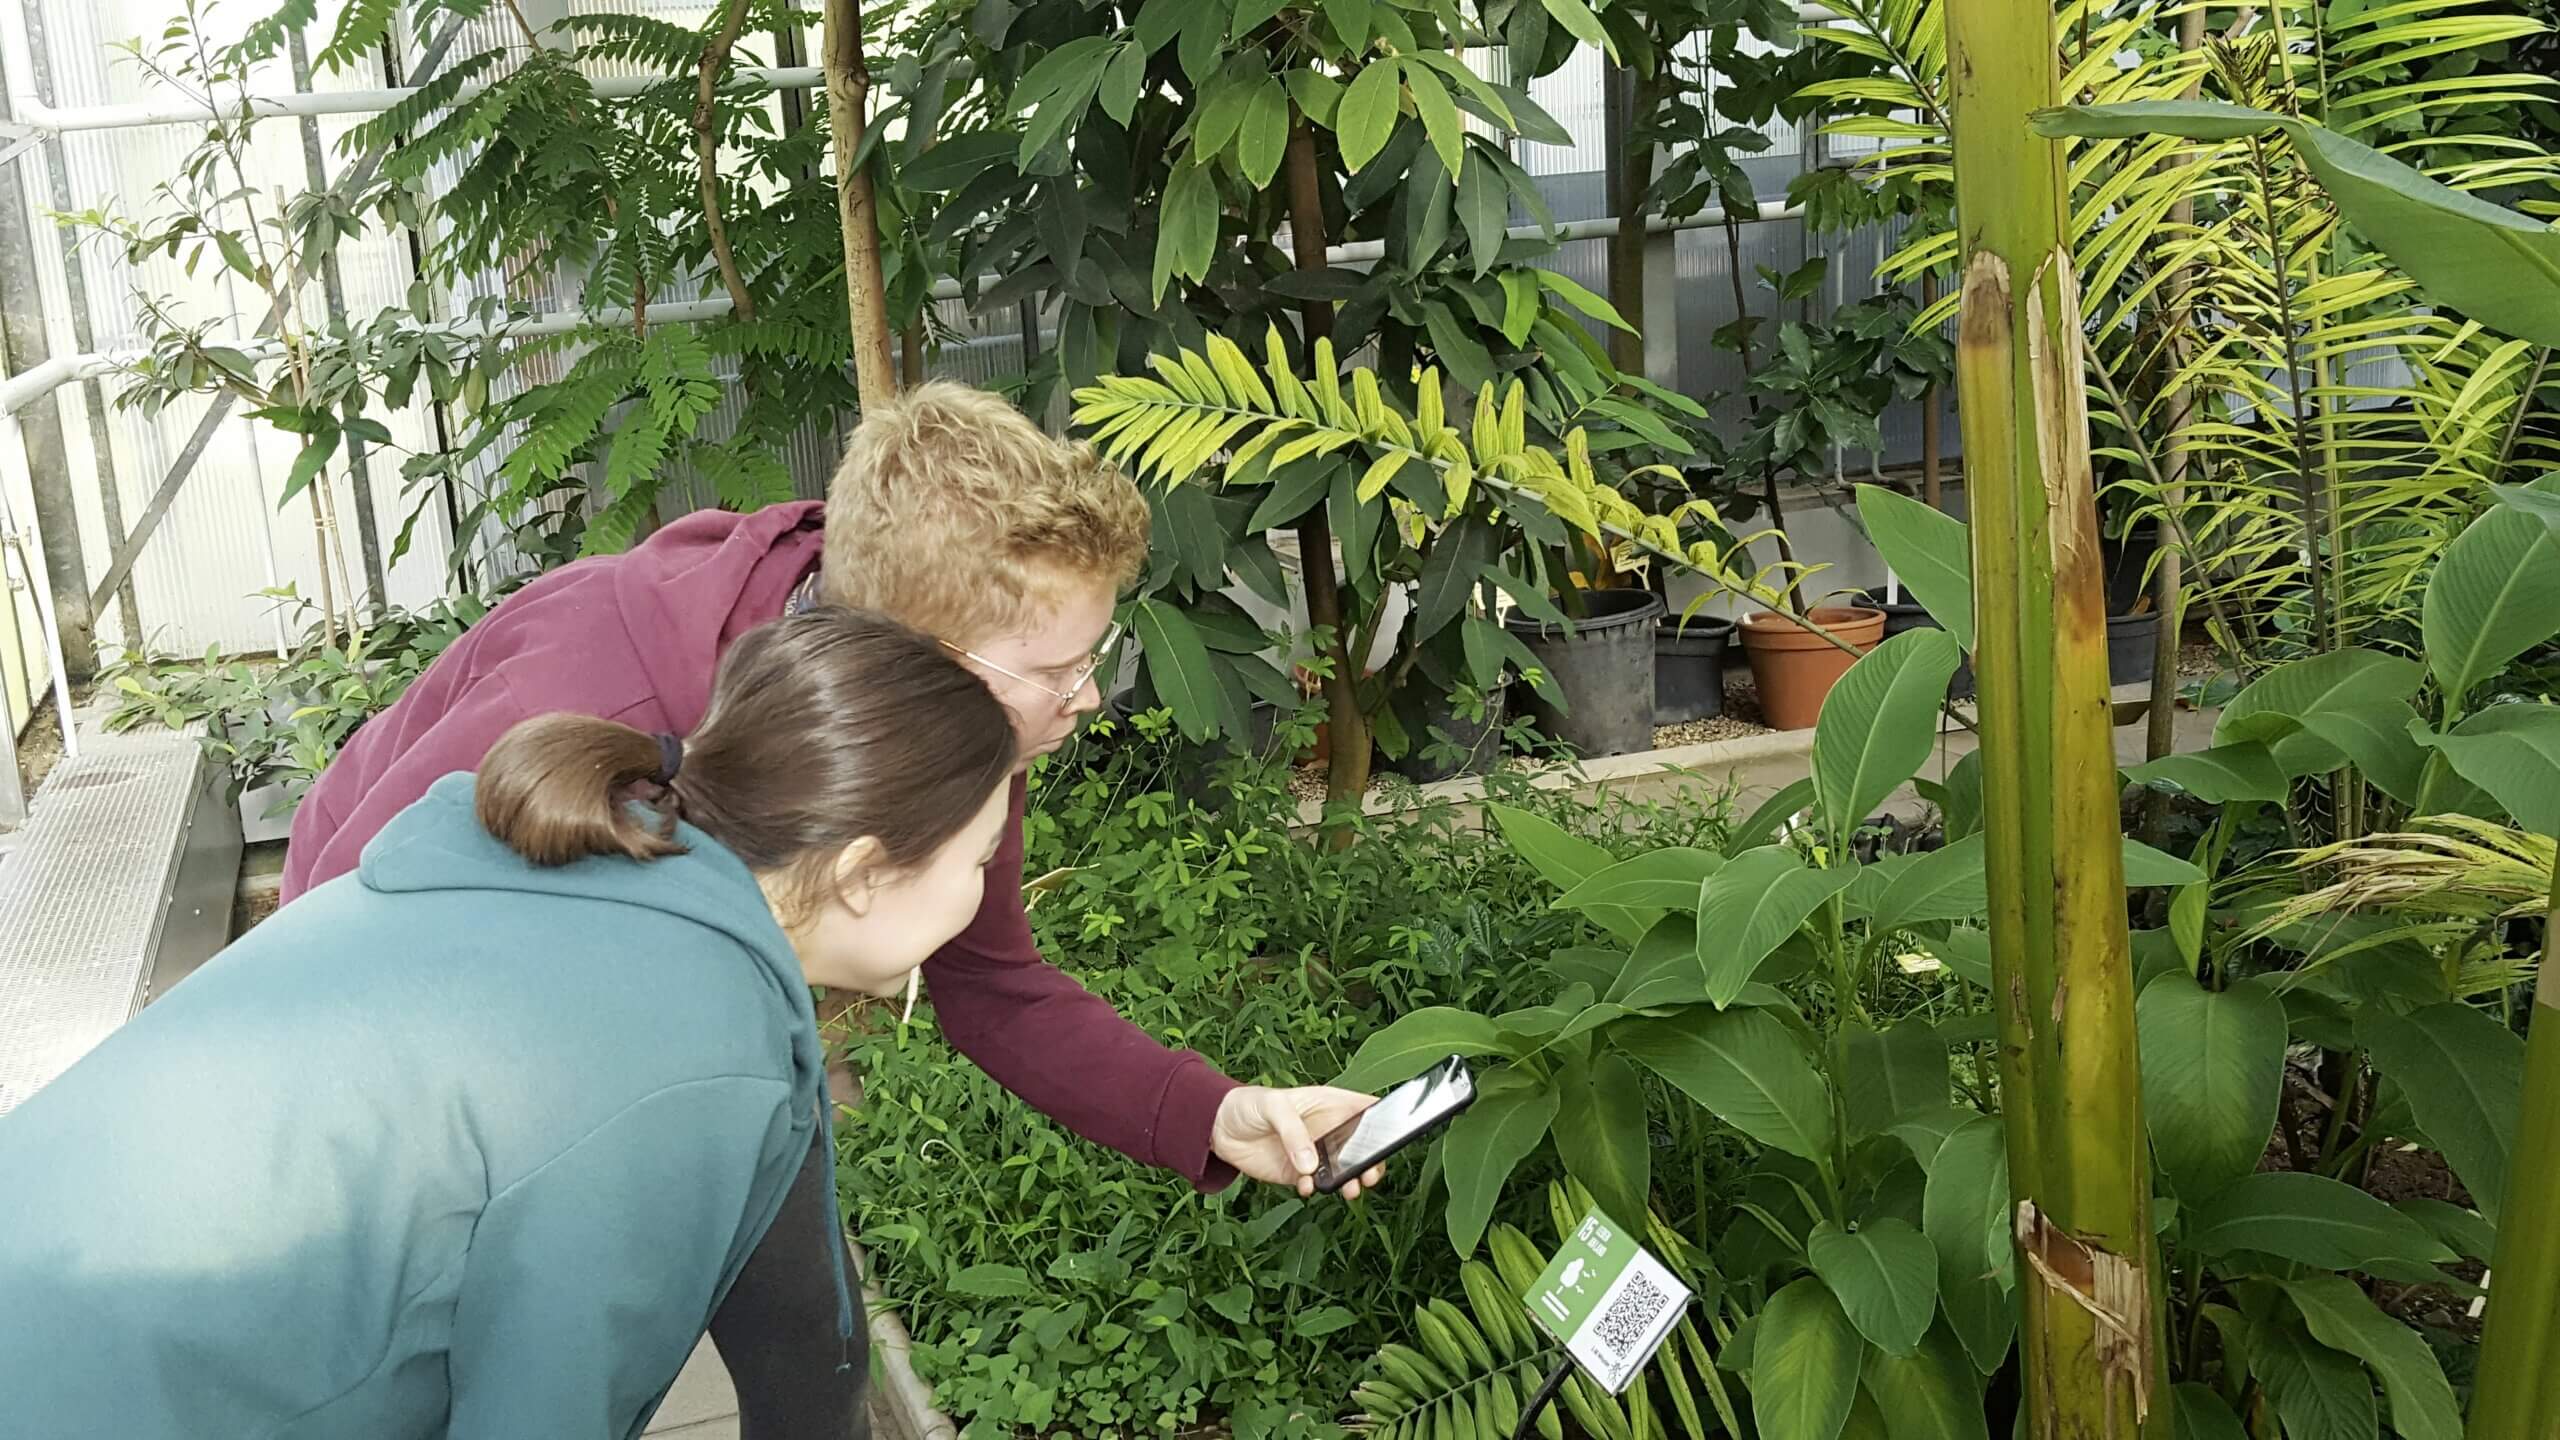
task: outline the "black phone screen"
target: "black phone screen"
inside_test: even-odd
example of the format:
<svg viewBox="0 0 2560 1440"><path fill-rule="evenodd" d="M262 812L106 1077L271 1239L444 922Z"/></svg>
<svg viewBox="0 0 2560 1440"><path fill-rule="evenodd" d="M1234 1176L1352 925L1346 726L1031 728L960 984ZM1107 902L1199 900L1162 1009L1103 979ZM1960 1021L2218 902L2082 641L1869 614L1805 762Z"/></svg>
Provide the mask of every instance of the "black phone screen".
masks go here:
<svg viewBox="0 0 2560 1440"><path fill-rule="evenodd" d="M1472 1078L1461 1057L1452 1056L1421 1076L1391 1090L1366 1111L1317 1141L1319 1158L1317 1189L1330 1193L1463 1111L1475 1098Z"/></svg>

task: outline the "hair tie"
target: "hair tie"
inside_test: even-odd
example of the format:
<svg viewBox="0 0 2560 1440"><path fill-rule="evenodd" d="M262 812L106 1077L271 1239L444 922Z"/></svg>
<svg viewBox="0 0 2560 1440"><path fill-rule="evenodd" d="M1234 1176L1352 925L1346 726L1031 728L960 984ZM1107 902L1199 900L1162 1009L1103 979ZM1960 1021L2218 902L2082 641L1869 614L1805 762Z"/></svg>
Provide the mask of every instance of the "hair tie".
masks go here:
<svg viewBox="0 0 2560 1440"><path fill-rule="evenodd" d="M660 733L655 736L660 752L659 769L652 778L660 787L670 786L675 780L681 770L684 754L684 743L681 737L671 733Z"/></svg>

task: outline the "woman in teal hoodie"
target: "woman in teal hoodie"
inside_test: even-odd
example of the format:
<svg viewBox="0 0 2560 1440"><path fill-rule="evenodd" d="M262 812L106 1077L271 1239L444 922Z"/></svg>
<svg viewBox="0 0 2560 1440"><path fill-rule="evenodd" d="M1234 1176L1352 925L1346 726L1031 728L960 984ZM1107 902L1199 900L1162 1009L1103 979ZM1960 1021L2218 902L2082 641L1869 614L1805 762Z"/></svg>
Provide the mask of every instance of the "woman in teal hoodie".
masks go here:
<svg viewBox="0 0 2560 1440"><path fill-rule="evenodd" d="M731 647L702 726L680 741L585 716L547 715L513 729L472 776L448 776L366 847L360 866L246 936L0 1122L0 1432L14 1440L213 1440L217 1437L631 1437L645 1426L746 1257L775 1219L824 1113L823 1068L809 985L892 994L973 916L1003 821L1016 741L988 689L930 642L876 616L822 609L771 623ZM845 1291L845 1364L857 1356Z"/></svg>

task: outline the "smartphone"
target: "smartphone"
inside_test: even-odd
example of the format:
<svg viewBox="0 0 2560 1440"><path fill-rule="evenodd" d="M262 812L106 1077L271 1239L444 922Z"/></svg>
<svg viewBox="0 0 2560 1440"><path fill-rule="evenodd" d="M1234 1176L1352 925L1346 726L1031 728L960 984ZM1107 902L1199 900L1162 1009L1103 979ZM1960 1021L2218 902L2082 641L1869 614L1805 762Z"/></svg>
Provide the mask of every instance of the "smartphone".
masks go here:
<svg viewBox="0 0 2560 1440"><path fill-rule="evenodd" d="M1316 1141L1320 1160L1314 1184L1319 1192L1331 1194L1463 1112L1475 1100L1475 1085L1462 1057L1453 1055L1422 1075L1390 1091L1360 1115Z"/></svg>

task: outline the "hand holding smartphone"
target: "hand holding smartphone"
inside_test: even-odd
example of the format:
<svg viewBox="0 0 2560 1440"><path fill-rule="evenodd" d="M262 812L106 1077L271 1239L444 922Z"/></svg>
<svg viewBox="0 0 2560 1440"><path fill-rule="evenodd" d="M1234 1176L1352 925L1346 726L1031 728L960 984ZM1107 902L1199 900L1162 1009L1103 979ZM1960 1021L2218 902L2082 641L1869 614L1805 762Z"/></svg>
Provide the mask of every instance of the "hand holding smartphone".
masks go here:
<svg viewBox="0 0 2560 1440"><path fill-rule="evenodd" d="M1313 1181L1317 1192L1330 1194L1423 1138L1467 1109L1475 1097L1475 1087L1463 1057L1453 1055L1418 1077L1388 1092L1366 1111L1316 1141L1320 1161Z"/></svg>

